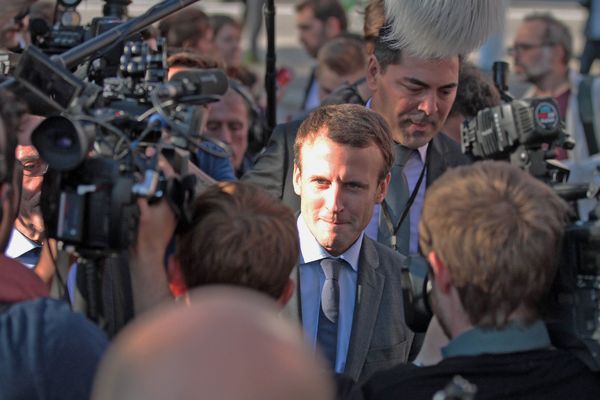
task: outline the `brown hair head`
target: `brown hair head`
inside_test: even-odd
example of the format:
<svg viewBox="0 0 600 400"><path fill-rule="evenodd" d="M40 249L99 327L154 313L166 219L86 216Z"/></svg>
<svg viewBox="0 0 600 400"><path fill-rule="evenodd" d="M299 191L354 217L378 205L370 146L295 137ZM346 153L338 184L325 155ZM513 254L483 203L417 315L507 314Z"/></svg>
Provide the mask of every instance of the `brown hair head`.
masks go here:
<svg viewBox="0 0 600 400"><path fill-rule="evenodd" d="M453 286L457 288L461 302L473 325L497 327L504 327L512 313L519 309L524 311L527 319L536 319L539 306L554 279L564 227L567 219L568 207L551 188L516 167L504 162L484 161L472 165L455 168L447 172L428 188L419 227L421 248L426 255L433 251L448 268Z"/></svg>
<svg viewBox="0 0 600 400"><path fill-rule="evenodd" d="M189 231L178 236L177 241L176 257L179 261L183 277L188 288L211 284L224 284L248 287L267 294L276 299L282 294L292 269L298 261L299 245L295 217L289 208L262 189L250 184L238 182L222 182L209 188L196 199L194 206L193 227Z"/></svg>
<svg viewBox="0 0 600 400"><path fill-rule="evenodd" d="M366 42L367 50L368 54L372 54L376 40L379 35L379 31L385 22L385 15L384 0L368 0L367 4L365 7L364 14L363 35Z"/></svg>
<svg viewBox="0 0 600 400"><path fill-rule="evenodd" d="M322 132L326 132L328 139L338 144L359 148L365 148L373 144L379 148L384 162L382 166L379 178L384 179L390 171L394 160L393 142L388 124L379 114L361 105L351 104L340 104L320 107L310 113L299 127L294 145L294 161L300 172L302 168L301 151L304 143L314 141Z"/></svg>
<svg viewBox="0 0 600 400"><path fill-rule="evenodd" d="M169 68L195 68L204 69L219 68L223 68L223 65L213 58L212 57L191 52L184 52L186 51L176 53L168 57L167 63Z"/></svg>

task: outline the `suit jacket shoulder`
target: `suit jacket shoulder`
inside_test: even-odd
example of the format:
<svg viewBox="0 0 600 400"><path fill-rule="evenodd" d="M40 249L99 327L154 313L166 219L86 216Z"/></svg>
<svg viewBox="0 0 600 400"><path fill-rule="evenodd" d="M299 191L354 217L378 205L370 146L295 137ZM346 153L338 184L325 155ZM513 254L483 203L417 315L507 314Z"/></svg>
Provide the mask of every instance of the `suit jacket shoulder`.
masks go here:
<svg viewBox="0 0 600 400"><path fill-rule="evenodd" d="M300 200L293 190L293 167L294 153L293 148L297 131L303 120L297 120L291 122L278 125L273 132L265 150L259 155L253 167L242 176L241 180L256 184L262 187L276 197L280 199L295 211L300 210Z"/></svg>
<svg viewBox="0 0 600 400"><path fill-rule="evenodd" d="M460 145L444 133L440 132L434 136L431 142L431 156L427 176L427 185L429 185L445 172L447 169L458 166L471 164L473 162L469 157L462 153Z"/></svg>

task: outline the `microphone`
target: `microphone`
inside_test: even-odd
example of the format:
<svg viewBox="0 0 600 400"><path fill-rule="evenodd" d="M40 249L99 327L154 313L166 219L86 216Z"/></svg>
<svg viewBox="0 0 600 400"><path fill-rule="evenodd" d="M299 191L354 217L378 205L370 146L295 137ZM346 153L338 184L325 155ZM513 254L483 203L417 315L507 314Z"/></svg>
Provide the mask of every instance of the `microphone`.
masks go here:
<svg viewBox="0 0 600 400"><path fill-rule="evenodd" d="M158 87L157 92L159 97L176 99L179 103L196 104L205 104L211 102L219 101L221 96L225 94L229 86L226 74L221 69L203 69L191 68L179 72L172 76L170 81Z"/></svg>
<svg viewBox="0 0 600 400"><path fill-rule="evenodd" d="M433 0L409 1L385 0L386 21L390 28L383 38L392 49L405 50L418 57L431 58L441 58L459 55L465 55L480 47L490 35L503 31L507 6L507 1L501 0Z"/></svg>

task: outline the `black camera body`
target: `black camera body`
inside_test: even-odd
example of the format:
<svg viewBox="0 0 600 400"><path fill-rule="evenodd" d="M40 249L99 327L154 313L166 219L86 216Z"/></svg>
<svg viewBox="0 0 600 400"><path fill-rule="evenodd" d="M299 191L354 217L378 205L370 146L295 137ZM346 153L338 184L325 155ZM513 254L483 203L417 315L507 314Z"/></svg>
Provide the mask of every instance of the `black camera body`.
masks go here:
<svg viewBox="0 0 600 400"><path fill-rule="evenodd" d="M188 151L194 151L202 109L196 105L217 100L227 89L227 80L223 71L217 70L189 70L175 75L170 82L165 82L167 68L165 42L159 38L156 51L143 42L130 42L125 45L117 77L105 78L103 87L80 80L35 47L30 47L21 58L27 62L16 68L15 77L22 86L55 111L32 132L32 143L49 166L42 188L41 204L48 236L74 247L79 254L95 257L117 254L133 243L137 226L137 198L143 197L153 201L166 196L183 226L188 222L185 217L191 215L189 208L194 197L195 181L183 175L188 171L178 170L183 179L175 183L166 180L158 171L158 158L163 149L177 146ZM168 128L170 137L167 142L163 137L163 128ZM168 152L185 158L185 152ZM186 162L178 160L175 165L187 166Z"/></svg>

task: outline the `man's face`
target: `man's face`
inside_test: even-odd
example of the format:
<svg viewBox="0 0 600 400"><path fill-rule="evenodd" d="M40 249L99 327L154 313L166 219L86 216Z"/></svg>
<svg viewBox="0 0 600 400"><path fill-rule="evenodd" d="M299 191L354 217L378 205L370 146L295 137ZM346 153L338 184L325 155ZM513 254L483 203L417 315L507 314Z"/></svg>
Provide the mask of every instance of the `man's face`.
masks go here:
<svg viewBox="0 0 600 400"><path fill-rule="evenodd" d="M345 251L354 243L370 221L374 205L381 202L385 196L389 182L389 176L380 181L379 176L384 162L382 154L376 145L372 144L365 148L357 148L335 143L326 137L326 127L313 142L307 141L301 148L301 169L294 167L294 190L301 198L301 210L304 220L312 234L323 248L336 257Z"/></svg>
<svg viewBox="0 0 600 400"><path fill-rule="evenodd" d="M213 103L207 120L205 132L207 136L213 137L226 143L231 147L233 154L233 158L232 162L235 169L239 170L242 164L248 145L248 132L250 120L248 107L240 95L230 88L219 102Z"/></svg>
<svg viewBox="0 0 600 400"><path fill-rule="evenodd" d="M16 160L22 165L23 169L22 191L19 212L15 225L18 230L30 239L36 241L41 241L43 238L44 226L41 211L39 207L43 180L43 176L47 169L47 165L42 161L36 149L31 145L18 145L16 151Z"/></svg>
<svg viewBox="0 0 600 400"><path fill-rule="evenodd" d="M546 29L544 21L526 21L520 26L515 36L513 47L514 66L513 70L521 79L534 84L546 75L552 71L553 65L552 61L557 47L546 44L544 36Z"/></svg>
<svg viewBox="0 0 600 400"><path fill-rule="evenodd" d="M213 55L214 50L213 41L214 33L212 28L208 28L202 37L199 38L196 42L189 45L193 50L197 50L200 54L205 55Z"/></svg>
<svg viewBox="0 0 600 400"><path fill-rule="evenodd" d="M0 49L10 49L18 46L18 34L23 27L22 23L15 21L15 17L20 14L24 13L24 10L28 7L24 6L20 11L16 8L11 12L0 17ZM0 5L2 5L1 1Z"/></svg>
<svg viewBox="0 0 600 400"><path fill-rule="evenodd" d="M382 71L375 57L371 55L367 74L368 84L373 93L372 102L372 109L384 117L391 128L393 139L397 142L409 148L415 149L427 144L441 128L447 117L455 98L458 82L459 62L458 57L453 57L436 60L425 59L407 55L402 55L401 64L389 65Z"/></svg>
<svg viewBox="0 0 600 400"><path fill-rule="evenodd" d="M328 38L326 24L315 17L313 11L310 7L306 7L297 13L296 18L296 22L299 35L299 39L302 44L311 57L316 58L319 49Z"/></svg>
<svg viewBox="0 0 600 400"><path fill-rule="evenodd" d="M219 31L214 40L216 48L225 62L227 66L238 66L241 62L241 46L240 48L241 33L238 27L230 24L225 24Z"/></svg>

